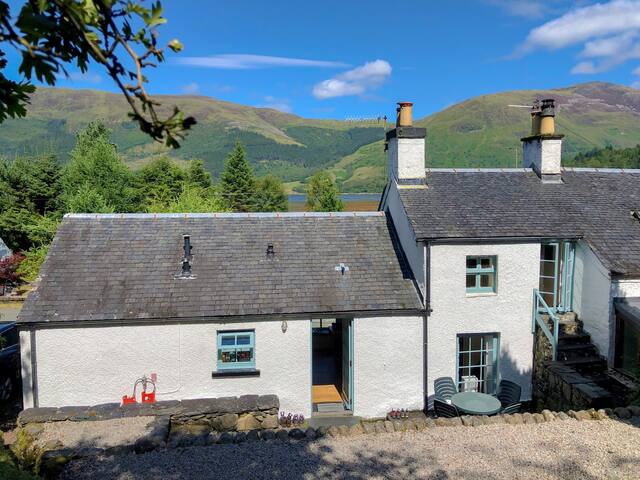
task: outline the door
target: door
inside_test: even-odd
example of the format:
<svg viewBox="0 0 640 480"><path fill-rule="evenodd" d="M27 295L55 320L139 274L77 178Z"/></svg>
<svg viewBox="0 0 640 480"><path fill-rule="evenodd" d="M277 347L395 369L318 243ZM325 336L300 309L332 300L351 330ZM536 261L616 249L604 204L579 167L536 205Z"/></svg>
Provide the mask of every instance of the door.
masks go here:
<svg viewBox="0 0 640 480"><path fill-rule="evenodd" d="M345 409L352 410L353 396L353 325L352 319L341 319L342 367L342 393L345 404Z"/></svg>
<svg viewBox="0 0 640 480"><path fill-rule="evenodd" d="M559 242L545 243L541 247L540 270L539 291L547 306L553 309L557 306L557 293L559 266Z"/></svg>

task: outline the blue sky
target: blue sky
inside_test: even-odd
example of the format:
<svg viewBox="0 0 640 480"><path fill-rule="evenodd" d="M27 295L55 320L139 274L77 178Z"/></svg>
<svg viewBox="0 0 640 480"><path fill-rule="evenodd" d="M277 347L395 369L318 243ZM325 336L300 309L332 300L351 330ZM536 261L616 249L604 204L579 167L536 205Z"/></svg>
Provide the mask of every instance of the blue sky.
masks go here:
<svg viewBox="0 0 640 480"><path fill-rule="evenodd" d="M417 116L423 116L470 97L504 90L560 87L593 80L611 81L640 88L640 0L617 0L605 2L550 0L466 0L432 1L324 0L320 2L284 0L242 0L190 1L164 0L165 14L169 22L158 30L164 41L177 37L186 46L180 55L168 55L168 62L149 74L151 93L187 93L204 95L248 105L273 107L307 117L338 118L394 115L396 100L414 101ZM73 71L71 78L61 80L59 86L116 91L108 78L98 67L83 75Z"/></svg>

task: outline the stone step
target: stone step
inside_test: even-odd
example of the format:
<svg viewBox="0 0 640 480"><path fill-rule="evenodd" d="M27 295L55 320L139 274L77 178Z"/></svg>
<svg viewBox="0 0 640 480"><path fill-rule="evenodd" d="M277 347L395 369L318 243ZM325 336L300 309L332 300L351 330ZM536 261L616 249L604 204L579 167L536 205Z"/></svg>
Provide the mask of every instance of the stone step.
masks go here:
<svg viewBox="0 0 640 480"><path fill-rule="evenodd" d="M559 344L557 352L557 359L563 361L593 357L597 357L598 355L597 349L592 343L571 343L567 344Z"/></svg>
<svg viewBox="0 0 640 480"><path fill-rule="evenodd" d="M572 344L591 344L591 339L590 334L583 332L568 334L560 331L558 342L559 346L562 346Z"/></svg>
<svg viewBox="0 0 640 480"><path fill-rule="evenodd" d="M574 368L580 372L599 372L607 369L607 362L603 358L599 356L590 356L588 357L577 358L566 360L559 360L556 362L562 365L569 366Z"/></svg>

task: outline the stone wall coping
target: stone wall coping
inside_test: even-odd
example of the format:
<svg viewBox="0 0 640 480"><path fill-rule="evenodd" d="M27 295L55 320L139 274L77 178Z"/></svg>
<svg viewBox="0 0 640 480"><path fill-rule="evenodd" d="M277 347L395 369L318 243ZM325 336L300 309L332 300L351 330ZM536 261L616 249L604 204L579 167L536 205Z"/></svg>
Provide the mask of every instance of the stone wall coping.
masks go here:
<svg viewBox="0 0 640 480"><path fill-rule="evenodd" d="M249 412L279 410L279 398L275 395L243 395L238 397L200 398L194 399L160 401L153 403L141 403L122 405L118 403L108 403L89 406L74 406L29 408L22 411L18 418L18 425L23 426L30 423L40 423L60 421L94 421L139 416L169 416L173 418L187 417L206 414L219 414L232 413L239 414Z"/></svg>

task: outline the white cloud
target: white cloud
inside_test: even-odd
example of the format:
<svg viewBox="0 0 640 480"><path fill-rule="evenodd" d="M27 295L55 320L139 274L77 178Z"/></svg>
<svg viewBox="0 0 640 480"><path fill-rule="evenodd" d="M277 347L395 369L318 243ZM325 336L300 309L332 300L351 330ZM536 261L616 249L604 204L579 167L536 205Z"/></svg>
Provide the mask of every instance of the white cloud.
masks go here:
<svg viewBox="0 0 640 480"><path fill-rule="evenodd" d="M211 85L211 87L215 92L222 93L229 93L235 91L235 87L230 85L222 84L215 84Z"/></svg>
<svg viewBox="0 0 640 480"><path fill-rule="evenodd" d="M594 38L636 31L640 28L640 1L634 0L615 0L608 3L591 5L573 10L532 30L521 48L523 53L540 48L557 49L581 43Z"/></svg>
<svg viewBox="0 0 640 480"><path fill-rule="evenodd" d="M102 81L102 77L98 74L94 74L89 72L74 71L66 75L62 73L56 75L57 80L66 80L72 82L100 83Z"/></svg>
<svg viewBox="0 0 640 480"><path fill-rule="evenodd" d="M639 89L640 91L640 81L635 81L637 82L633 82L631 85L632 88Z"/></svg>
<svg viewBox="0 0 640 480"><path fill-rule="evenodd" d="M579 57L583 59L572 68L571 73L578 74L592 74L604 72L631 59L640 58L640 0L614 0L607 3L599 3L574 9L530 31L525 41L516 51L514 56L520 56L540 49L555 50L577 45L583 45Z"/></svg>
<svg viewBox="0 0 640 480"><path fill-rule="evenodd" d="M200 88L198 84L198 83L193 82L188 84L181 87L181 91L183 94L192 95L198 94L200 92Z"/></svg>
<svg viewBox="0 0 640 480"><path fill-rule="evenodd" d="M288 99L283 98L279 98L272 96L264 96L264 104L257 105L258 108L268 108L277 110L286 113L292 113L292 108Z"/></svg>
<svg viewBox="0 0 640 480"><path fill-rule="evenodd" d="M640 67L638 67L634 69L632 73L633 75L640 76Z"/></svg>
<svg viewBox="0 0 640 480"><path fill-rule="evenodd" d="M216 55L203 57L180 57L176 59L177 63L187 66L222 69L249 69L279 67L302 67L333 68L349 66L343 62L302 59L296 58L269 56L246 54L220 54Z"/></svg>
<svg viewBox="0 0 640 480"><path fill-rule="evenodd" d="M392 67L387 61L378 59L372 62L368 62L363 65L316 84L313 89L313 95L319 99L324 99L343 96L357 95L361 95L374 88L378 87L391 75Z"/></svg>
<svg viewBox="0 0 640 480"><path fill-rule="evenodd" d="M488 0L487 3L500 7L505 10L507 14L520 17L533 18L539 18L543 16L548 9L548 5L545 5L542 1L528 0Z"/></svg>
<svg viewBox="0 0 640 480"><path fill-rule="evenodd" d="M591 74L598 73L598 70L595 65L592 61L585 61L577 64L572 68L571 73L574 74Z"/></svg>

